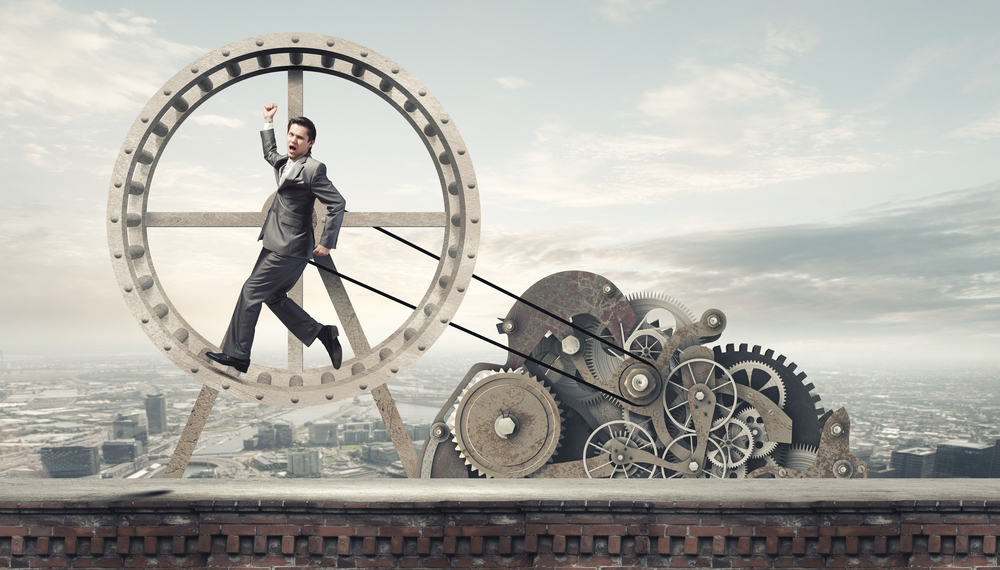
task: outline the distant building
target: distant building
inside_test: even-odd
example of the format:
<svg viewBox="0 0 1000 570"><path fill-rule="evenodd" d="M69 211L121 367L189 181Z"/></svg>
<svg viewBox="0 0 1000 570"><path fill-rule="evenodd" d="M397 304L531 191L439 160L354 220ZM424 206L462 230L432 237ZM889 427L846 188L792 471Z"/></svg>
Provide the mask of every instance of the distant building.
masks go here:
<svg viewBox="0 0 1000 570"><path fill-rule="evenodd" d="M65 447L44 447L40 449L41 460L44 467L52 478L77 478L99 474L98 446L67 446Z"/></svg>
<svg viewBox="0 0 1000 570"><path fill-rule="evenodd" d="M367 443L370 439L370 431L366 430L351 430L343 432L344 445L358 444Z"/></svg>
<svg viewBox="0 0 1000 570"><path fill-rule="evenodd" d="M392 443L373 443L362 447L362 456L370 462L376 464L388 466L395 462L399 461L399 455Z"/></svg>
<svg viewBox="0 0 1000 570"><path fill-rule="evenodd" d="M376 429L372 431L371 440L377 442L384 442L391 441L388 431L384 429Z"/></svg>
<svg viewBox="0 0 1000 570"><path fill-rule="evenodd" d="M147 419L144 413L140 412L134 412L129 414L120 414L118 418L112 423L112 439L121 440L135 439L144 442L148 442L148 428Z"/></svg>
<svg viewBox="0 0 1000 570"><path fill-rule="evenodd" d="M159 434L167 432L167 418L166 399L163 394L158 394L154 395L148 395L145 402L146 414L148 422L148 429L150 434Z"/></svg>
<svg viewBox="0 0 1000 570"><path fill-rule="evenodd" d="M934 475L934 477L943 478L986 478L990 476L996 445L973 443L964 441L954 440L938 445Z"/></svg>
<svg viewBox="0 0 1000 570"><path fill-rule="evenodd" d="M333 446L338 446L338 424L333 422L325 423L314 423L309 426L309 443L314 445Z"/></svg>
<svg viewBox="0 0 1000 570"><path fill-rule="evenodd" d="M267 452L253 457L250 462L251 466L259 470L270 470L277 471L287 469L287 458L280 454L272 452Z"/></svg>
<svg viewBox="0 0 1000 570"><path fill-rule="evenodd" d="M103 443L102 448L102 454L106 463L122 463L134 461L145 452L144 447L141 441L134 440L132 441L108 441Z"/></svg>
<svg viewBox="0 0 1000 570"><path fill-rule="evenodd" d="M903 478L927 478L934 477L936 451L929 448L917 447L901 450L895 450L891 451L890 469L894 471L894 477Z"/></svg>
<svg viewBox="0 0 1000 570"><path fill-rule="evenodd" d="M303 451L289 451L286 458L287 464L287 475L290 477L319 477L321 472L321 466L319 452L316 449Z"/></svg>
<svg viewBox="0 0 1000 570"><path fill-rule="evenodd" d="M430 432L430 424L425 424L427 425L411 426L409 429L411 440L414 442L421 442L425 440L428 436Z"/></svg>
<svg viewBox="0 0 1000 570"><path fill-rule="evenodd" d="M293 445L293 428L291 424L287 423L280 423L262 422L258 427L257 434L250 438L245 439L243 443L244 450L265 449L288 447Z"/></svg>

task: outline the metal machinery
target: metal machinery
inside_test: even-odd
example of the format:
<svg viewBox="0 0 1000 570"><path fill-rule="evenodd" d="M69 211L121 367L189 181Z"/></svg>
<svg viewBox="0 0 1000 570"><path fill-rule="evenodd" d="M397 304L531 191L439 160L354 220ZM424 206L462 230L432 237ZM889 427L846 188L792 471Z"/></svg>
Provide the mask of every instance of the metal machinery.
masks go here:
<svg viewBox="0 0 1000 570"><path fill-rule="evenodd" d="M747 345L706 348L726 329L726 316L712 308L697 318L678 301L658 293L623 294L614 284L599 275L574 270L547 276L527 290L497 327L507 337L511 355L503 365L474 364L437 417L421 456L421 477L697 478L798 477L867 478L867 465L849 453L850 421L845 409L824 413L810 384L785 357Z"/></svg>
<svg viewBox="0 0 1000 570"><path fill-rule="evenodd" d="M497 328L508 337L510 356L504 365L474 364L439 414L418 460L386 383L418 359L449 325L461 328L451 321L473 277L480 235L479 192L471 160L457 128L441 105L420 82L388 58L349 41L315 34L274 34L242 40L210 52L177 73L149 101L134 122L117 157L109 191L107 222L111 259L122 294L142 328L164 355L204 385L165 476L181 477L220 389L244 400L278 406L309 406L372 393L409 477L867 477L867 466L849 453L849 419L844 409L825 415L794 365L758 347L705 348L726 329L723 312L709 309L698 319L674 299L656 294L625 295L600 275L569 271L544 278L525 292ZM267 73L287 72L289 116L302 115L303 71L333 75L364 87L394 108L420 137L439 175L442 212L347 212L345 227L440 227L444 236L438 257L436 272L412 314L388 337L374 344L367 338L332 259L319 257L320 275L355 356L336 371L330 366L304 370L301 343L289 334L287 369L252 364L246 375L213 363L203 356L219 347L190 325L171 302L155 271L147 236L148 227L259 227L274 197L273 193L258 212L147 212L155 168L167 144L186 118L209 98L237 82ZM302 303L302 281L288 295ZM314 226L320 231L323 220L314 214Z"/></svg>

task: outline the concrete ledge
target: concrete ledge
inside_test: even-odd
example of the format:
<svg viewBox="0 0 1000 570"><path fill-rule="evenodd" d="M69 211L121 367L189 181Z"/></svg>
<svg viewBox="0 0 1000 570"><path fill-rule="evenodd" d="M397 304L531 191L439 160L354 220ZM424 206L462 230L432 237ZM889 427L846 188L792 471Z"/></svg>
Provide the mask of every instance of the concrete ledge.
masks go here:
<svg viewBox="0 0 1000 570"><path fill-rule="evenodd" d="M660 503L677 502L727 502L760 501L770 503L791 503L841 501L997 501L1000 506L1000 479L983 479L755 480L730 481L688 480L524 480L359 480L295 479L250 481L242 480L170 480L160 479L135 481L81 479L7 479L0 482L0 503L68 501L72 502L147 501L237 501L258 500L415 503L466 501L620 501Z"/></svg>

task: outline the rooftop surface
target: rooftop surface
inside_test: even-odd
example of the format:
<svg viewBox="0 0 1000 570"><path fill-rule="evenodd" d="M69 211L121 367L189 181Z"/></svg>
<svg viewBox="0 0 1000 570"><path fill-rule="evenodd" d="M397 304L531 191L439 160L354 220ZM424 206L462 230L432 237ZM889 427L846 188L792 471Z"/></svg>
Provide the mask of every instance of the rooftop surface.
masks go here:
<svg viewBox="0 0 1000 570"><path fill-rule="evenodd" d="M376 484L369 480L295 479L241 480L189 480L5 479L0 481L0 502L39 502L58 501L91 502L140 500L169 501L216 501L259 500L371 502L517 501L629 501L672 502L676 501L719 502L761 501L778 503L828 501L949 501L957 500L1000 501L1000 479L973 479L761 480L721 481L699 480L615 480L597 479L503 480L405 479L383 480Z"/></svg>

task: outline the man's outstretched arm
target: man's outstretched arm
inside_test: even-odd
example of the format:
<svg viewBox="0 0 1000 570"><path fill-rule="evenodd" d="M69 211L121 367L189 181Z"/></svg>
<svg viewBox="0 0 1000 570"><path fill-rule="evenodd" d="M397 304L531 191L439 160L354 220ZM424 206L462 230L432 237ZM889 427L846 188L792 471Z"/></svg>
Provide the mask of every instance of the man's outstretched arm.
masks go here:
<svg viewBox="0 0 1000 570"><path fill-rule="evenodd" d="M317 168L311 187L315 196L328 210L322 235L314 250L314 254L320 256L328 255L331 249L335 249L337 244L346 206L346 202L343 197L328 178L326 172L326 166L321 163Z"/></svg>
<svg viewBox="0 0 1000 570"><path fill-rule="evenodd" d="M277 110L277 103L271 102L264 105L263 114L265 122L265 128L261 132L263 151L265 160L274 167L277 167L277 162L283 157L277 151L276 139L273 127L273 119Z"/></svg>

